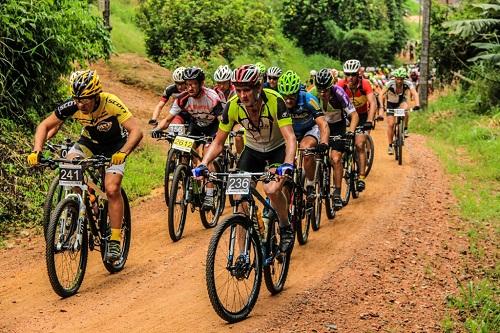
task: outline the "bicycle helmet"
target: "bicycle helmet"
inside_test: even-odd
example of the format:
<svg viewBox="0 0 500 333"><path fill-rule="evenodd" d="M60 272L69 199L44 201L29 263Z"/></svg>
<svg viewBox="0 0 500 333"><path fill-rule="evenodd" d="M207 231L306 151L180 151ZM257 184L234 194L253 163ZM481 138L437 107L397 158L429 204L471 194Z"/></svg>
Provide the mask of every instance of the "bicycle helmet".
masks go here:
<svg viewBox="0 0 500 333"><path fill-rule="evenodd" d="M266 71L266 68L264 64L260 62L256 62L258 63L255 63L255 66L259 69L259 73L262 75L264 75Z"/></svg>
<svg viewBox="0 0 500 333"><path fill-rule="evenodd" d="M281 95L292 95L297 93L300 89L301 83L300 78L297 73L294 72L290 70L288 70L279 78L278 83L278 90Z"/></svg>
<svg viewBox="0 0 500 333"><path fill-rule="evenodd" d="M229 81L231 80L232 72L228 65L222 65L218 67L214 74L214 81L217 82L224 82Z"/></svg>
<svg viewBox="0 0 500 333"><path fill-rule="evenodd" d="M249 86L253 87L258 85L260 82L260 72L257 66L252 64L247 65L243 65L233 71L232 75L231 80L234 85L243 86Z"/></svg>
<svg viewBox="0 0 500 333"><path fill-rule="evenodd" d="M327 89L333 86L333 83L334 79L330 69L326 68L322 68L315 76L315 84L318 89L322 90Z"/></svg>
<svg viewBox="0 0 500 333"><path fill-rule="evenodd" d="M310 72L310 76L316 76L317 72L316 70L312 69Z"/></svg>
<svg viewBox="0 0 500 333"><path fill-rule="evenodd" d="M177 67L172 74L172 78L175 83L183 83L184 81L183 77L183 73L185 69L185 67Z"/></svg>
<svg viewBox="0 0 500 333"><path fill-rule="evenodd" d="M89 70L84 70L82 71L78 71L73 73L70 78L72 91L72 96L75 98L82 98L91 97L96 95L102 92L102 86L99 77L95 71Z"/></svg>
<svg viewBox="0 0 500 333"><path fill-rule="evenodd" d="M403 68L399 68L395 70L394 71L392 74L395 78L405 78L407 77L407 73L405 69Z"/></svg>
<svg viewBox="0 0 500 333"><path fill-rule="evenodd" d="M275 66L271 66L273 67L269 67L267 71L267 76L274 77L278 77L278 78L282 75L282 71L279 67Z"/></svg>
<svg viewBox="0 0 500 333"><path fill-rule="evenodd" d="M195 80L198 81L201 85L201 82L205 80L205 76L204 72L201 68L197 67L188 67L183 71L183 75L182 76L184 80Z"/></svg>
<svg viewBox="0 0 500 333"><path fill-rule="evenodd" d="M353 59L346 61L343 66L343 72L346 74L358 73L359 70L361 66L359 60Z"/></svg>

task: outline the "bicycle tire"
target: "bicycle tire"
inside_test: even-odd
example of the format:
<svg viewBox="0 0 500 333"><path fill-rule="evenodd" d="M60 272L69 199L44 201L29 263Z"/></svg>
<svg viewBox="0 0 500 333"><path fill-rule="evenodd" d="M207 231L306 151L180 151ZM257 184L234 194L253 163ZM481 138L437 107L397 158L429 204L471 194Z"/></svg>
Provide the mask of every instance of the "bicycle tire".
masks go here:
<svg viewBox="0 0 500 333"><path fill-rule="evenodd" d="M50 223L51 215L57 205L62 199L63 187L59 185L59 176L55 176L49 187L45 201L43 207L43 230L45 239L47 239L47 231L49 223ZM56 199L56 201L53 200Z"/></svg>
<svg viewBox="0 0 500 333"><path fill-rule="evenodd" d="M354 172L353 167L352 156L350 152L345 152L343 156L343 172L341 188L341 195L343 206L346 206L349 202L351 195L351 181L352 183L351 174Z"/></svg>
<svg viewBox="0 0 500 333"><path fill-rule="evenodd" d="M325 199L325 209L328 219L333 219L336 214L334 207L333 197L333 193L335 189L334 180L334 169L329 161L324 169L323 169L325 177L323 178L324 182L323 191L325 188L327 193L324 195Z"/></svg>
<svg viewBox="0 0 500 333"><path fill-rule="evenodd" d="M179 153L174 149L170 149L167 155L167 158L165 163L164 182L164 199L167 206L168 208L169 204L169 195L171 190L171 186L170 175L172 173L175 171L176 165L175 161L178 160L178 155Z"/></svg>
<svg viewBox="0 0 500 333"><path fill-rule="evenodd" d="M399 124L396 123L394 126L393 144L394 148L394 156L396 161L399 161L399 149L398 144L399 146L399 139L398 141L399 136L398 131L399 133Z"/></svg>
<svg viewBox="0 0 500 333"><path fill-rule="evenodd" d="M86 224L82 229L82 242L78 251L71 249L64 250L60 252L55 248L56 237L61 235L55 234L63 229L66 234L63 241L63 245L67 242L76 239L76 231L79 214L79 203L72 198L64 198L56 207L52 215L48 228L46 246L46 263L49 280L53 289L60 297L65 298L73 295L77 293L80 287L84 277L86 269L88 254L88 238ZM75 252L80 252L80 257L71 281L67 284L61 281L58 275L58 269L68 268L68 264L57 265L56 252L64 255L64 252L71 252L70 257L74 257ZM68 228L59 227L59 222L64 221L62 216L66 210L70 210L65 215L70 215L71 222Z"/></svg>
<svg viewBox="0 0 500 333"><path fill-rule="evenodd" d="M353 198L353 199L357 199L359 196L359 192L357 189L357 182L359 178L358 171L360 169L359 167L357 155L357 151L355 150L353 151L352 160L352 171L350 175L351 180L350 183L351 189L350 191Z"/></svg>
<svg viewBox="0 0 500 333"><path fill-rule="evenodd" d="M283 290L286 280L290 264L292 249L291 249L285 253L280 253L279 246L279 222L276 215L272 214L270 218L268 230L266 237L266 255L263 273L266 287L272 295L279 293ZM277 275L277 279L273 278Z"/></svg>
<svg viewBox="0 0 500 333"><path fill-rule="evenodd" d="M404 121L402 120L399 125L398 145L398 153L399 157L398 162L399 165L402 165L403 158L403 154L404 136Z"/></svg>
<svg viewBox="0 0 500 333"><path fill-rule="evenodd" d="M303 194L301 189L297 189L299 185L295 185L294 187L292 199L293 199L293 212L291 222L295 227L296 234L299 245L304 245L307 243L310 225L310 220L305 215L305 201L303 198L304 194Z"/></svg>
<svg viewBox="0 0 500 333"><path fill-rule="evenodd" d="M371 135L367 134L366 137L367 137L366 146L367 157L366 161L365 176L366 178L368 176L372 168L374 157L375 152L373 139L372 139Z"/></svg>
<svg viewBox="0 0 500 333"><path fill-rule="evenodd" d="M207 254L206 265L206 282L209 298L213 308L218 315L224 320L230 323L234 323L242 320L246 318L252 310L258 298L262 281L262 253L259 236L253 227L251 221L245 216L241 214L235 214L223 221L215 230L210 241ZM222 274L216 274L215 269L220 266L222 271L226 271L230 274L229 278L235 279L234 283L225 284L229 287L238 285L237 277L232 275L235 270L235 266L231 266L233 273L227 269L228 263L224 265L217 264L217 253L223 251L224 241L223 239L224 233L230 227L230 236L232 231L244 230L249 233L250 243L253 249L251 256L253 260L250 266L250 273L253 271L254 280L246 301L240 308L234 309L229 309L227 305L223 304L223 299L231 300L231 297L221 297L216 279ZM224 252L221 256L221 261L228 260L228 256ZM240 278L248 279L249 276Z"/></svg>
<svg viewBox="0 0 500 333"><path fill-rule="evenodd" d="M323 177L324 173L323 170L324 168L323 163L319 163L316 168L315 183L315 199L313 211L314 211L314 217L311 223L312 231L316 231L320 229L321 222L322 204L323 193L322 187L324 183Z"/></svg>
<svg viewBox="0 0 500 333"><path fill-rule="evenodd" d="M186 194L188 190L188 182L190 178L190 172L188 166L181 164L176 167L176 168L172 182L171 194L169 199L168 224L169 235L172 241L176 242L180 240L182 236L185 224L188 204L185 201ZM180 208L179 215L180 213L178 227L175 226L176 208ZM177 198L179 189L182 189L182 197Z"/></svg>
<svg viewBox="0 0 500 333"><path fill-rule="evenodd" d="M123 199L124 207L124 212L121 229L122 231L122 238L120 243L121 253L120 260L111 263L105 260L104 259L105 251L104 247L105 245L103 241L101 241L101 257L104 265L107 270L111 273L116 273L121 271L124 267L127 260L130 247L131 237L131 215L129 202L125 191L122 187L121 194ZM107 213L102 215L107 217Z"/></svg>
<svg viewBox="0 0 500 333"><path fill-rule="evenodd" d="M204 227L207 229L213 228L217 225L219 217L222 215L224 209L225 203L225 193L223 192L219 183L214 183L214 208L211 210L212 216L210 219L207 211L200 209L199 214L200 212L200 219ZM215 172L217 173L221 172L222 168L220 161L214 160L213 164Z"/></svg>

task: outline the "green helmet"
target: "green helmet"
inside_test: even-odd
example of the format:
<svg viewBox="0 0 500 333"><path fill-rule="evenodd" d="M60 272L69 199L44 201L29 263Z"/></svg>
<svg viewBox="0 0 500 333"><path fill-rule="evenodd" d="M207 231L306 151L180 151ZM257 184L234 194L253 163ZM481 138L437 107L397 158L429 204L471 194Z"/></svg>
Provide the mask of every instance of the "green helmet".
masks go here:
<svg viewBox="0 0 500 333"><path fill-rule="evenodd" d="M266 71L266 67L263 63L259 62L255 63L256 64L254 65L258 68L261 75L264 75Z"/></svg>
<svg viewBox="0 0 500 333"><path fill-rule="evenodd" d="M405 78L407 77L407 73L405 69L403 68L399 68L397 69L393 72L393 76L397 78Z"/></svg>
<svg viewBox="0 0 500 333"><path fill-rule="evenodd" d="M285 95L291 95L295 94L300 90L301 82L300 78L298 74L290 70L288 70L279 78L278 83L278 90L280 94Z"/></svg>

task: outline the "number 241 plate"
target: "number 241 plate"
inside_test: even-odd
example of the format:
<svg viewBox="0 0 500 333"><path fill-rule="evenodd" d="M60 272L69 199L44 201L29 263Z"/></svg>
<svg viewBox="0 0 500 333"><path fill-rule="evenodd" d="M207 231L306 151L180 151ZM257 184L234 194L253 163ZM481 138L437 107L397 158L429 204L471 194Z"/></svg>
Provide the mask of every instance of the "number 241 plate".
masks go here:
<svg viewBox="0 0 500 333"><path fill-rule="evenodd" d="M60 186L79 186L83 184L83 171L81 165L60 165L59 181Z"/></svg>
<svg viewBox="0 0 500 333"><path fill-rule="evenodd" d="M394 116L399 117L404 117L405 115L405 109L394 109Z"/></svg>
<svg viewBox="0 0 500 333"><path fill-rule="evenodd" d="M250 192L251 180L251 174L240 173L238 174L230 174L228 177L228 184L226 192L226 194L249 194Z"/></svg>
<svg viewBox="0 0 500 333"><path fill-rule="evenodd" d="M172 143L172 148L186 152L191 152L195 140L190 138L179 136L177 136L174 140L173 145Z"/></svg>

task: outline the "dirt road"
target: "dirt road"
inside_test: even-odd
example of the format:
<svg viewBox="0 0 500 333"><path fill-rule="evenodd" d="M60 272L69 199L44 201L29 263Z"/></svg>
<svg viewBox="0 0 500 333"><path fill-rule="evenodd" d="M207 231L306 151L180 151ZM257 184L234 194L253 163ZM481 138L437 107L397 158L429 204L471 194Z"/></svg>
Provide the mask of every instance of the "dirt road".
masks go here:
<svg viewBox="0 0 500 333"><path fill-rule="evenodd" d="M422 315L433 322L427 326L434 330L444 311L443 296L450 288L451 272L457 260L453 255L456 241L444 232L450 228L451 215L442 215L453 204L447 191L446 199L433 203L432 209L427 209L425 193L446 193L448 186L435 159L418 136L410 136L406 149L411 152L402 167L386 154L384 127L382 123L373 134L376 146L375 163L367 182L367 190L329 221L323 212L322 228L317 232L311 232L309 242L294 249L290 270L284 292L271 298L264 285L251 316L240 324L228 325L217 316L210 305L205 284L205 258L211 231L203 228L197 215L189 215L182 241L172 244L167 231L167 211L161 190L132 207L132 244L126 268L119 274L111 275L104 269L98 253L90 253L87 272L79 293L68 299L61 299L52 291L47 277L44 254L45 248L41 235L20 237L13 248L0 251L0 332L124 331L159 332L240 332L269 330L367 332L396 327L397 332L409 332L403 319ZM443 251L448 253L447 265L432 271L438 282L430 294L415 293L414 310L398 317L400 299L395 296L386 302L365 296L351 298L368 288L370 295L382 296L414 284L413 274L421 275L426 263L434 261ZM399 279L385 279L384 270L387 264L399 272ZM431 177L418 177L427 166L433 169ZM403 252L397 252L403 238L408 240ZM384 309L391 308L396 315L384 317ZM425 262L418 260L421 250L427 254ZM423 230L429 227L442 231L437 234ZM421 301L432 304L427 308L420 308ZM447 249L440 246L442 238L447 240ZM410 228L403 225L411 219ZM418 195L418 200L411 200L412 195ZM402 204L409 208L402 213ZM403 228L413 236L402 233ZM133 103L124 96L125 103ZM374 273L383 279L374 279ZM416 211L421 213L416 221Z"/></svg>

